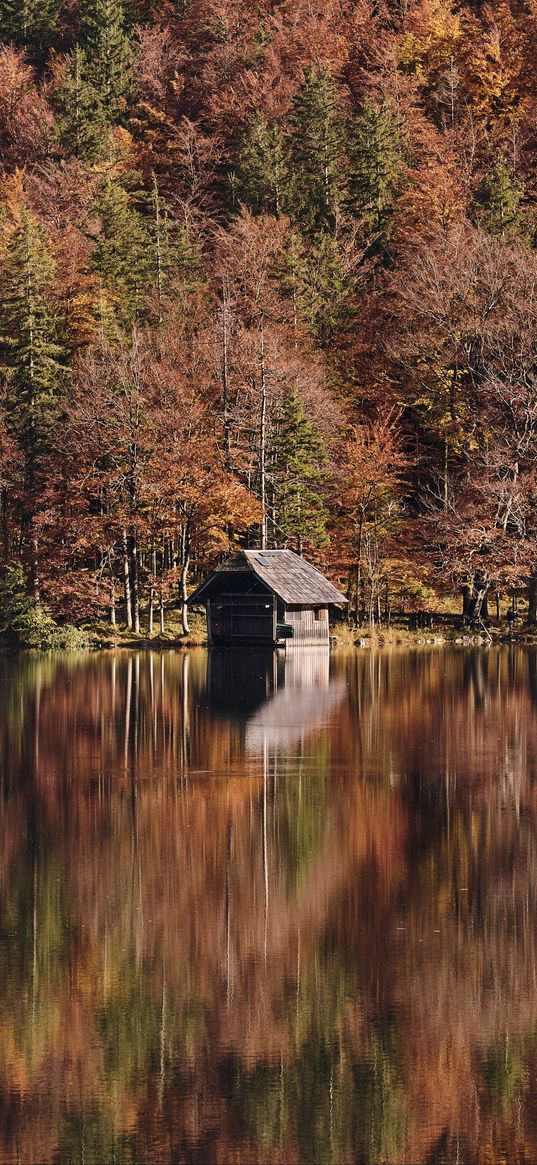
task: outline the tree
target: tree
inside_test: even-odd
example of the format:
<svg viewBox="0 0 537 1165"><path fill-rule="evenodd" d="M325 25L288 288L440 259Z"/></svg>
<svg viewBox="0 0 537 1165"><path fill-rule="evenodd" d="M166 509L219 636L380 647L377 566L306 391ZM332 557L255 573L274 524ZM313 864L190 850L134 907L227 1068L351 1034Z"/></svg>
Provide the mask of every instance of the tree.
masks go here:
<svg viewBox="0 0 537 1165"><path fill-rule="evenodd" d="M43 64L50 48L54 43L59 31L58 24L60 9L60 0L3 0L0 12L0 41L13 44L25 50L28 59L39 66Z"/></svg>
<svg viewBox="0 0 537 1165"><path fill-rule="evenodd" d="M228 462L239 468L250 486L254 486L261 508L260 544L264 548L267 537L267 483L268 443L275 384L271 366L271 339L275 335L272 320L278 315L275 273L285 230L285 225L267 217L254 218L247 212L243 212L226 237L221 237L216 270L225 291L226 318L221 321L227 331L229 298L233 299L237 322L235 332L238 342L236 351L238 391L234 392L233 405L231 399L229 340L223 335L224 346L221 379L222 388L221 403L224 439ZM238 446L233 456L231 447L234 436Z"/></svg>
<svg viewBox="0 0 537 1165"><path fill-rule="evenodd" d="M216 271L223 291L216 350L213 357L217 367L224 444L228 462L259 499L264 514L259 540L263 547L270 537L278 538L278 529L269 531L272 502L271 469L274 442L285 399L294 395L309 412L308 419L315 429L316 416L324 414L324 422L329 409L324 364L313 349L299 315L298 289L290 314L288 300L282 297L279 279L285 266L285 253L289 236L288 223L265 216L256 218L244 211L220 242Z"/></svg>
<svg viewBox="0 0 537 1165"><path fill-rule="evenodd" d="M298 553L302 554L303 546L314 547L324 546L327 542L326 530L327 514L323 487L326 474L324 466L326 455L321 441L305 411L302 400L296 390L291 390L284 398L274 420L274 435L272 439L272 464L270 474L273 498L273 523L277 543L292 542Z"/></svg>
<svg viewBox="0 0 537 1165"><path fill-rule="evenodd" d="M387 103L379 104L365 97L359 119L348 126L348 164L345 203L346 212L361 223L361 230L370 246L378 250L386 247L389 241L397 196L401 185L403 156L401 136L394 113Z"/></svg>
<svg viewBox="0 0 537 1165"><path fill-rule="evenodd" d="M187 292L195 287L199 279L199 261L185 229L179 220L171 214L168 200L163 196L159 187L157 176L153 172L150 195L145 201L146 214L140 223L143 232L147 234L147 243L149 250L144 257L147 273L156 294L158 322L162 322L166 299Z"/></svg>
<svg viewBox="0 0 537 1165"><path fill-rule="evenodd" d="M407 399L414 412L424 451L419 499L426 513L428 555L438 574L462 588L464 614L478 620L486 610L486 598L492 584L523 583L523 574L534 575L531 547L535 488L535 326L537 271L533 254L522 244L466 227L439 238L414 260L398 285L399 317L396 362L405 379Z"/></svg>
<svg viewBox="0 0 537 1165"><path fill-rule="evenodd" d="M295 330L299 322L305 325L316 341L325 349L335 348L336 340L341 348L347 339L356 316L355 295L356 251L352 242L322 233L310 242L304 242L293 232L283 252L279 274L280 285L285 295L291 298L293 310L293 323Z"/></svg>
<svg viewBox="0 0 537 1165"><path fill-rule="evenodd" d="M490 234L505 236L513 235L521 232L522 223L521 202L524 192L512 175L502 155L498 155L494 160L492 166L481 182L475 196L476 216L481 224Z"/></svg>
<svg viewBox="0 0 537 1165"><path fill-rule="evenodd" d="M87 54L78 43L61 63L61 75L57 83L55 98L59 111L57 134L62 151L77 158L92 161L101 155L106 145L107 140L105 111L98 92L88 78L89 72Z"/></svg>
<svg viewBox="0 0 537 1165"><path fill-rule="evenodd" d="M292 114L290 143L291 175L290 210L307 234L315 234L320 231L333 231L338 223L342 186L342 171L343 127L334 83L326 70L319 70L311 66L305 74L303 83L294 101Z"/></svg>
<svg viewBox="0 0 537 1165"><path fill-rule="evenodd" d="M151 334L134 330L131 343L103 340L98 356L89 355L81 362L62 446L69 511L57 518L69 556L63 565L73 583L69 602L80 601L99 585L110 614L115 618L117 592L123 591L125 624L138 633L146 598L152 630L155 594L160 608L160 623L163 630L165 594L179 602L184 633L188 632L187 603L189 574L193 554L203 555L228 546L230 528L253 525L260 513L251 495L224 466L223 454L216 443L211 400L204 393L203 351L189 325L184 321L152 338ZM88 540L95 557L89 577L87 569Z"/></svg>
<svg viewBox="0 0 537 1165"><path fill-rule="evenodd" d="M176 548L175 557L182 628L184 635L189 633L187 601L191 563L194 554L201 558L209 552L224 551L230 547L230 530L246 530L259 522L259 508L251 494L225 467L211 431L210 410L200 397L199 388L185 380L179 395L176 391L163 393L157 417L158 453L154 463L156 502L159 528L172 537Z"/></svg>
<svg viewBox="0 0 537 1165"><path fill-rule="evenodd" d="M81 6L82 43L87 62L86 79L97 95L107 121L112 124L122 120L125 114L127 99L131 88L132 78L133 48L132 42L125 29L124 12L121 0L85 0Z"/></svg>
<svg viewBox="0 0 537 1165"><path fill-rule="evenodd" d="M16 439L24 461L22 508L23 536L30 559L32 587L35 599L39 597L38 544L36 517L40 492L43 486L42 469L54 427L60 417L63 387L66 375L65 355L60 336L55 301L55 264L43 230L23 202L14 206L14 220L3 241L4 278L0 299L0 372L6 383L6 417L9 429Z"/></svg>
<svg viewBox="0 0 537 1165"><path fill-rule="evenodd" d="M100 230L95 242L94 267L100 277L105 294L106 303L111 307L113 315L120 325L128 327L140 316L144 299L152 288L147 282L151 264L150 238L145 219L136 207L133 194L113 178L106 178L98 199L96 209L99 216Z"/></svg>
<svg viewBox="0 0 537 1165"><path fill-rule="evenodd" d="M0 165L5 169L13 169L19 166L28 166L46 155L52 130L53 116L49 104L37 87L34 69L27 63L22 52L0 46Z"/></svg>
<svg viewBox="0 0 537 1165"><path fill-rule="evenodd" d="M10 562L12 549L10 523L10 510L9 503L11 494L20 486L20 463L19 450L16 440L9 430L3 399L7 393L4 385L2 395L2 406L0 410L0 509L2 566L6 569Z"/></svg>
<svg viewBox="0 0 537 1165"><path fill-rule="evenodd" d="M281 129L276 123L268 123L263 116L258 114L244 137L240 150L235 181L238 198L246 204L253 213L265 213L279 216L285 206L288 177L288 171Z"/></svg>
<svg viewBox="0 0 537 1165"><path fill-rule="evenodd" d="M421 98L433 119L445 129L453 130L460 118L466 93L467 75L467 55L482 39L482 28L468 6L456 11L448 0L421 0L408 15L397 42L403 71L411 75Z"/></svg>
<svg viewBox="0 0 537 1165"><path fill-rule="evenodd" d="M405 472L407 464L395 415L388 414L366 425L354 426L338 446L334 482L337 494L332 503L335 516L335 532L340 555L340 566L349 570L349 598L353 603L358 623L365 615L371 623L380 611L381 585L389 583L389 558L394 556L395 538L401 531L401 500Z"/></svg>

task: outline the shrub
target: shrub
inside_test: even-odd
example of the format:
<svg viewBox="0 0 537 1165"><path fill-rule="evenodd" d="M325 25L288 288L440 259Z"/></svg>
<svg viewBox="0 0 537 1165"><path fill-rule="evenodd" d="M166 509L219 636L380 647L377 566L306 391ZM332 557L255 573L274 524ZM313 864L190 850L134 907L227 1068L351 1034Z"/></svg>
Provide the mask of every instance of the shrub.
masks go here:
<svg viewBox="0 0 537 1165"><path fill-rule="evenodd" d="M0 582L0 633L9 640L21 646L46 650L61 649L78 650L88 646L88 638L86 633L71 625L60 626L44 608L36 603L27 593L23 569L20 563L8 568Z"/></svg>

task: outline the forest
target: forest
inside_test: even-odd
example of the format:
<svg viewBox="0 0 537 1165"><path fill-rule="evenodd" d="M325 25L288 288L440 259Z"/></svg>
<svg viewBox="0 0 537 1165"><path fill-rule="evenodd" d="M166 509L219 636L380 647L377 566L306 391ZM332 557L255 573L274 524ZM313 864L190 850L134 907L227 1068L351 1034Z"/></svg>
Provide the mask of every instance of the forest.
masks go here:
<svg viewBox="0 0 537 1165"><path fill-rule="evenodd" d="M520 595L527 622L537 623L537 152L537 6L534 0L486 3L419 0L2 0L0 21L0 623L39 642L51 627L97 620L157 635L174 607L188 633L186 599L194 581L233 546L288 547L303 552L347 592L356 622L407 609L461 610L472 621Z"/></svg>

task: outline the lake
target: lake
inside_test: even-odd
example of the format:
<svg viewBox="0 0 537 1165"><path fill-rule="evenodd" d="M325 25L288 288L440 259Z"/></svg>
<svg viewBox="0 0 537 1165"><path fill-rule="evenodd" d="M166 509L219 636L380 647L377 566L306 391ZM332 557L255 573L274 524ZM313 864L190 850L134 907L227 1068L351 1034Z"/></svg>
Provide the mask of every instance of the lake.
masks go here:
<svg viewBox="0 0 537 1165"><path fill-rule="evenodd" d="M442 648L352 653L290 648L286 656L251 652L129 653L0 657L1 848L0 853L0 1162L131 1163L518 1162L537 1161L537 652L529 648Z"/></svg>

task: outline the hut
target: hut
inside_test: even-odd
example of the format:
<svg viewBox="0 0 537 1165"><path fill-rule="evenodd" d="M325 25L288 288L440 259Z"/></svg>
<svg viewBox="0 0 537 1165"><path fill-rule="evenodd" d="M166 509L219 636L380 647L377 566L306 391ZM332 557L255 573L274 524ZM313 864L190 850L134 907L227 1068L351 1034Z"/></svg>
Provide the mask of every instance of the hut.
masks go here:
<svg viewBox="0 0 537 1165"><path fill-rule="evenodd" d="M273 646L291 639L302 645L318 645L329 642L329 612L346 605L347 600L316 568L290 550L243 550L225 560L189 598L189 606L206 605L209 645L262 645Z"/></svg>

